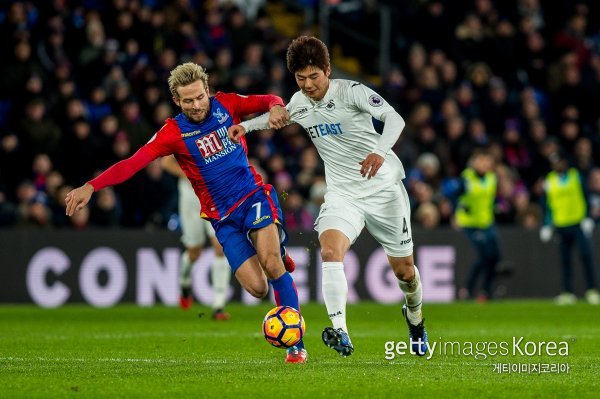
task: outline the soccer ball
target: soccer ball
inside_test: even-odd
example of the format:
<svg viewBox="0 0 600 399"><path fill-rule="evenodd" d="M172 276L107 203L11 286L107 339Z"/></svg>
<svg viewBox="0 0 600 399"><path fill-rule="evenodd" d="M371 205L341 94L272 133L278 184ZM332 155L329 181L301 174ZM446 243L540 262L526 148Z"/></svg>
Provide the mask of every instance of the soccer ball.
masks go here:
<svg viewBox="0 0 600 399"><path fill-rule="evenodd" d="M305 322L302 316L297 310L292 307L286 306L279 306L270 310L266 315L263 321L262 329L266 340L272 345L279 348L288 348L297 344L303 337L305 333Z"/></svg>

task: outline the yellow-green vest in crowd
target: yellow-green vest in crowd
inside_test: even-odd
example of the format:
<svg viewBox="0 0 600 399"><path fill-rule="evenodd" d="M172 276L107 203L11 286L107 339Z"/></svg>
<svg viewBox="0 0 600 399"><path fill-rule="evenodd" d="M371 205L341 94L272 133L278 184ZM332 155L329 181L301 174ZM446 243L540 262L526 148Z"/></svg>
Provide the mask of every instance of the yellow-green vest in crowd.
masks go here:
<svg viewBox="0 0 600 399"><path fill-rule="evenodd" d="M461 175L465 182L465 192L459 198L458 206L455 215L457 224L461 227L485 229L494 224L494 207L497 185L497 179L495 174L491 172L486 173L482 179L478 176L474 169L468 168Z"/></svg>
<svg viewBox="0 0 600 399"><path fill-rule="evenodd" d="M575 168L569 168L564 177L553 171L548 174L546 178L546 187L547 203L552 215L552 224L556 227L565 227L579 224L586 216L586 210L587 208L579 174Z"/></svg>

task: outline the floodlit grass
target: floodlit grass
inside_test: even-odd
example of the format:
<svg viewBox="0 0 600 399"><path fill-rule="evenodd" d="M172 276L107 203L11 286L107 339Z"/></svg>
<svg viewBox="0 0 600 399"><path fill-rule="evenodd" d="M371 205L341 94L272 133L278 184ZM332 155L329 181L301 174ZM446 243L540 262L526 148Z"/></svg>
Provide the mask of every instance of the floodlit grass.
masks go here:
<svg viewBox="0 0 600 399"><path fill-rule="evenodd" d="M108 397L177 398L181 397L214 398L244 397L277 398L297 397L394 398L398 397L473 398L491 397L572 398L598 397L600 370L600 309L583 303L570 307L558 307L543 301L509 301L482 305L473 303L424 306L430 342L439 344L430 360L407 354L386 361L385 342L406 340L407 330L399 307L367 303L349 306L348 317L355 354L344 359L322 344L319 334L328 323L324 305L308 304L302 308L307 324L307 346L310 361L304 365L284 364L285 351L268 346L260 332L262 317L273 306L267 303L253 307L236 304L228 306L233 318L227 322L212 322L209 309L198 304L189 312L164 307L144 308L128 305L107 309L96 309L81 305L48 310L28 305L0 305L0 398L89 398ZM497 363L512 364L569 364L569 373L497 373ZM542 341L568 344L568 355L548 356L543 346L541 355L513 354L513 337L524 338L519 348L529 350ZM475 346L470 354L467 342L508 343L509 354L475 358ZM461 346L460 353L447 344L443 354L440 345L457 341ZM487 344L487 354L494 351Z"/></svg>

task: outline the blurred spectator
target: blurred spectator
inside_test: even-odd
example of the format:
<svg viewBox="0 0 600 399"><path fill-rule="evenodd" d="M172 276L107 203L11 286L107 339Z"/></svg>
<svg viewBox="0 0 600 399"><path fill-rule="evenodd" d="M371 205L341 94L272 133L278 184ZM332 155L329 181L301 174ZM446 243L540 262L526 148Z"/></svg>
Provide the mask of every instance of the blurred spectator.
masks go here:
<svg viewBox="0 0 600 399"><path fill-rule="evenodd" d="M52 170L53 166L51 161L47 154L39 154L34 157L32 168L32 180L35 186L36 190L42 192L46 191L47 183L47 178L49 174Z"/></svg>
<svg viewBox="0 0 600 399"><path fill-rule="evenodd" d="M464 118L470 119L479 115L480 114L480 110L476 101L475 102L474 93L472 87L468 82L461 82L456 89L454 96L458 104L461 113Z"/></svg>
<svg viewBox="0 0 600 399"><path fill-rule="evenodd" d="M582 174L584 178L587 178L591 170L597 166L593 157L593 151L592 142L589 138L585 137L579 137L575 142L573 153L574 155L574 165Z"/></svg>
<svg viewBox="0 0 600 399"><path fill-rule="evenodd" d="M160 89L157 85L150 85L145 87L143 92L144 94L139 103L140 109L140 113L143 115L154 115L156 110L161 102L165 100ZM162 125L165 119L164 117L157 128L158 130ZM154 117L152 121L154 123Z"/></svg>
<svg viewBox="0 0 600 399"><path fill-rule="evenodd" d="M394 66L389 72L384 83L382 94L387 100L396 110L401 111L404 106L404 100L407 82L407 81L400 67Z"/></svg>
<svg viewBox="0 0 600 399"><path fill-rule="evenodd" d="M462 229L472 244L476 254L476 260L471 266L466 285L461 291L460 296L464 299L477 297L478 301L486 301L492 297L494 280L496 273L496 268L501 258L500 247L498 236L495 225L494 216L495 202L497 187L497 180L494 170L494 160L491 154L483 150L477 150L470 159L469 166L461 174L461 179L456 191L452 194L458 198L455 216L456 225ZM476 290L477 280L483 275L482 293L477 294Z"/></svg>
<svg viewBox="0 0 600 399"><path fill-rule="evenodd" d="M588 177L589 203L589 209L590 217L594 219L596 225L600 225L600 168L594 168L590 170Z"/></svg>
<svg viewBox="0 0 600 399"><path fill-rule="evenodd" d="M429 186L432 192L440 191L442 183L441 167L438 157L431 153L424 153L419 156L416 163L416 167L409 172L407 179L407 186L408 190L412 190L417 183L423 183Z"/></svg>
<svg viewBox="0 0 600 399"><path fill-rule="evenodd" d="M529 203L523 208L519 210L516 217L518 225L528 230L538 230L542 222L542 212L541 208L538 204L534 203Z"/></svg>
<svg viewBox="0 0 600 399"><path fill-rule="evenodd" d="M232 52L227 46L219 49L215 57L215 65L208 78L211 79L210 86L222 91L232 91L232 86L233 74L232 67L233 57Z"/></svg>
<svg viewBox="0 0 600 399"><path fill-rule="evenodd" d="M490 80L492 77L492 72L490 68L486 63L482 62L477 62L470 65L467 69L467 76L472 89L474 94L475 100L481 105L482 101L486 96L489 89Z"/></svg>
<svg viewBox="0 0 600 399"><path fill-rule="evenodd" d="M59 146L62 134L58 126L50 119L46 116L46 106L42 98L34 98L26 104L25 115L21 120L19 126L20 137L23 139L24 144L32 155L43 153L47 153L53 160L58 156Z"/></svg>
<svg viewBox="0 0 600 399"><path fill-rule="evenodd" d="M0 227L4 227L11 226L16 222L17 218L17 211L15 207L7 198L2 187L0 187Z"/></svg>
<svg viewBox="0 0 600 399"><path fill-rule="evenodd" d="M140 112L140 108L138 102L132 98L128 98L123 104L121 108L121 113L119 119L119 125L122 130L126 132L132 147L137 149L146 143L152 136L155 133L150 124Z"/></svg>
<svg viewBox="0 0 600 399"><path fill-rule="evenodd" d="M1 67L0 82L2 97L6 96L9 92L14 94L10 98L17 104L24 104L28 99L24 98L24 91L27 80L34 75L43 76L43 71L41 67L34 58L32 54L32 47L30 43L24 39L15 44L11 44L8 48L13 48L13 52L6 63Z"/></svg>
<svg viewBox="0 0 600 399"><path fill-rule="evenodd" d="M229 53L234 55L234 57L238 57L244 54L244 50L249 46L252 41L258 39L256 31L248 21L246 16L242 11L248 8L245 3L244 5L239 7L232 7L228 12L226 26L227 35L230 41L231 45Z"/></svg>
<svg viewBox="0 0 600 399"><path fill-rule="evenodd" d="M290 190L281 202L286 226L289 231L309 231L313 228L314 220L313 216L304 206L304 201L302 196L295 190Z"/></svg>
<svg viewBox="0 0 600 399"><path fill-rule="evenodd" d="M445 2L437 0L432 1L422 2L421 9L418 18L419 23L416 24L417 34L428 49L439 47L445 50L449 50L452 45L451 36L452 38L452 24L451 17L446 8Z"/></svg>
<svg viewBox="0 0 600 399"><path fill-rule="evenodd" d="M89 224L90 211L89 207L85 207L72 216L70 220L72 227L76 230L83 230L87 228Z"/></svg>
<svg viewBox="0 0 600 399"><path fill-rule="evenodd" d="M491 78L489 85L489 89L485 96L482 99L482 117L487 123L486 125L495 138L500 137L502 133L505 122L510 116L513 111L508 100L508 94L507 89L503 81L497 78Z"/></svg>
<svg viewBox="0 0 600 399"><path fill-rule="evenodd" d="M546 177L544 186L545 196L542 200L545 213L544 225L540 230L540 239L544 242L549 242L555 229L558 236L561 265L562 292L555 300L558 305L570 305L576 303L577 299L575 295L572 280L573 267L572 254L575 244L579 249L585 278L586 290L585 297L588 302L595 305L600 304L600 294L597 289L596 272L592 256L592 245L591 240L595 225L590 216L585 182L578 171L570 165L563 152L557 152L550 155L549 161L553 169Z"/></svg>
<svg viewBox="0 0 600 399"><path fill-rule="evenodd" d="M65 135L62 142L62 151L63 168L67 181L76 185L85 183L95 169L97 162L97 142L93 136L91 127L87 120L82 118L73 121L72 128Z"/></svg>
<svg viewBox="0 0 600 399"><path fill-rule="evenodd" d="M60 172L54 170L49 172L46 178L45 184L45 188L47 196L52 200L58 193L59 188L64 185L64 179Z"/></svg>
<svg viewBox="0 0 600 399"><path fill-rule="evenodd" d="M530 178L531 157L525 141L522 136L516 121L508 120L506 124L502 139L503 153L503 159L510 168L515 170L519 175L525 179Z"/></svg>
<svg viewBox="0 0 600 399"><path fill-rule="evenodd" d="M96 227L116 227L119 225L121 214L121 208L118 200L112 187L108 187L98 192L94 202L90 208L90 224Z"/></svg>
<svg viewBox="0 0 600 399"><path fill-rule="evenodd" d="M107 100L107 94L105 90L102 86L98 86L93 88L90 96L90 100L86 103L87 115L90 123L94 126L97 126L102 119L103 118L111 114L112 112L111 106Z"/></svg>
<svg viewBox="0 0 600 399"><path fill-rule="evenodd" d="M23 141L15 134L11 132L6 132L0 139L0 186L5 190L5 194L9 200L16 200L16 187L24 178L29 178L28 174L29 168L28 162L30 156L27 151L28 149L23 147Z"/></svg>
<svg viewBox="0 0 600 399"><path fill-rule="evenodd" d="M515 84L517 80L518 59L515 57L518 47L518 40L515 27L512 22L505 18L498 20L493 29L495 29L493 41L493 52L490 58L490 64L493 68L496 74L511 84Z"/></svg>
<svg viewBox="0 0 600 399"><path fill-rule="evenodd" d="M307 199L311 190L315 183L315 179L319 176L324 176L324 168L315 148L313 147L306 147L300 156L299 165L299 170L296 176L296 186L299 192Z"/></svg>
<svg viewBox="0 0 600 399"><path fill-rule="evenodd" d="M439 226L440 222L440 213L436 205L430 202L425 202L418 206L415 212L415 219L419 225L426 229L433 229Z"/></svg>
<svg viewBox="0 0 600 399"><path fill-rule="evenodd" d="M491 31L482 24L480 17L472 13L468 13L461 23L457 26L455 32L457 57L460 65L464 67L474 62L487 60L489 57Z"/></svg>
<svg viewBox="0 0 600 399"><path fill-rule="evenodd" d="M119 126L117 117L113 115L108 115L100 120L99 131L96 135L97 150L95 158L96 162L95 166L103 169L113 164L116 158L113 152L113 144L119 132Z"/></svg>
<svg viewBox="0 0 600 399"><path fill-rule="evenodd" d="M525 36L524 47L521 49L519 58L521 62L522 71L526 73L528 83L537 88L542 88L546 86L547 76L547 70L549 57L546 40L539 31L533 31Z"/></svg>
<svg viewBox="0 0 600 399"><path fill-rule="evenodd" d="M490 140L488 136L487 128L481 119L475 118L469 122L468 130L469 136L469 141L476 147L484 147L488 145Z"/></svg>
<svg viewBox="0 0 600 399"><path fill-rule="evenodd" d="M445 160L445 171L450 176L457 176L465 165L465 162L471 152L471 145L466 134L465 120L462 117L458 116L450 119L445 123L445 138L444 143L448 156Z"/></svg>
<svg viewBox="0 0 600 399"><path fill-rule="evenodd" d="M257 43L251 43L245 48L243 61L240 66L235 70L234 75L244 76L248 79L246 92L261 92L265 90L265 81L267 74L265 65L266 63L264 50L261 44Z"/></svg>
<svg viewBox="0 0 600 399"><path fill-rule="evenodd" d="M327 192L327 188L324 176L319 176L321 177L316 178L310 189L309 196L309 203L307 204L307 208L311 213L315 221L320 211L320 207L324 202L324 198Z"/></svg>
<svg viewBox="0 0 600 399"><path fill-rule="evenodd" d="M497 178L497 193L495 215L496 213L496 222L499 224L511 224L515 222L517 210L514 201L520 191L527 190L520 180L516 172L504 164L497 164L495 170Z"/></svg>
<svg viewBox="0 0 600 399"><path fill-rule="evenodd" d="M173 107L171 103L167 101L162 101L155 106L152 120L152 124L156 131L164 125L164 121L173 114Z"/></svg>
<svg viewBox="0 0 600 399"><path fill-rule="evenodd" d="M43 192L39 192L31 181L23 181L17 188L17 198L18 202L17 207L18 223L23 226L49 227L51 224L51 214L50 210L46 205L47 198Z"/></svg>

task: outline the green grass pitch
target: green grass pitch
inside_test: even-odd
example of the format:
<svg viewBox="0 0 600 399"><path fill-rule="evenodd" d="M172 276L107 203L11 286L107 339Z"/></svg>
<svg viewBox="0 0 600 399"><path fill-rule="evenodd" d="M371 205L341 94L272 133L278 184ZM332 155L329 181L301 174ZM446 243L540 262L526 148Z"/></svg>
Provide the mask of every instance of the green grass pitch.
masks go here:
<svg viewBox="0 0 600 399"><path fill-rule="evenodd" d="M48 310L28 305L0 305L0 398L110 398L129 397L152 398L228 398L232 397L257 398L319 397L370 398L430 397L441 398L525 397L530 398L576 398L597 397L600 386L600 308L582 303L569 307L558 307L547 301L508 301L488 304L465 303L425 305L424 309L430 341L463 343L460 353L435 353L430 360L412 355L397 355L394 360L385 360L385 341L406 340L407 329L399 307L365 303L348 306L348 319L355 350L354 355L344 359L322 344L319 334L328 323L324 305L308 304L302 307L307 326L306 342L310 361L304 365L284 364L284 351L267 345L260 332L262 317L273 306L267 303L257 306L229 305L232 319L226 322L211 321L209 308L198 305L188 312L166 307L140 308L129 304L102 310L80 305ZM519 354L497 355L478 360L468 353L466 342L512 342L513 337L524 337L524 342L568 342L569 355ZM512 364L569 364L569 373L500 373L493 369L497 363Z"/></svg>

